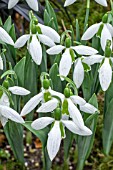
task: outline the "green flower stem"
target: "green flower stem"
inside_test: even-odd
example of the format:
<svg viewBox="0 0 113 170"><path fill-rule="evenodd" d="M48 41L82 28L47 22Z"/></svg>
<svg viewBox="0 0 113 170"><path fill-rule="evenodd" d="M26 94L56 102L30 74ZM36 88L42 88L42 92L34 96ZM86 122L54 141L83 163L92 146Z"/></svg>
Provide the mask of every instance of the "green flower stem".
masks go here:
<svg viewBox="0 0 113 170"><path fill-rule="evenodd" d="M85 18L84 29L84 33L86 31L89 17L90 5L90 0L87 0L86 15Z"/></svg>

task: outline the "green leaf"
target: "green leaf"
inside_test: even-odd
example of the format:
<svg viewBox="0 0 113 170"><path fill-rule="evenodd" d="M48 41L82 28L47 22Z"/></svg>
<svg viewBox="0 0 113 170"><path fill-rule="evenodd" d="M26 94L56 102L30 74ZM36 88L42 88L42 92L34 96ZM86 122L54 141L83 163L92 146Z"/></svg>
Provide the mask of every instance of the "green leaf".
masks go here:
<svg viewBox="0 0 113 170"><path fill-rule="evenodd" d="M103 132L102 136L103 142L103 149L105 154L108 155L109 155L110 150L113 142L113 98L108 105L107 108L107 109L104 115L104 119Z"/></svg>
<svg viewBox="0 0 113 170"><path fill-rule="evenodd" d="M60 77L58 76L59 72L58 66L56 62L51 68L49 72L50 77L52 81L53 87L54 90L60 92L62 92L62 85Z"/></svg>
<svg viewBox="0 0 113 170"><path fill-rule="evenodd" d="M8 33L10 31L12 22L11 16L9 16L5 22L3 27Z"/></svg>
<svg viewBox="0 0 113 170"><path fill-rule="evenodd" d="M92 115L87 118L85 122L86 126L90 128L91 129L93 134L90 136L82 137L84 136L78 136L78 142L77 140L78 146L78 161L77 168L78 170L82 170L84 166L84 164L86 160L89 156L92 148L95 136L96 126L97 125L98 113L96 113ZM98 105L96 95L94 94L90 100L89 103L93 105L97 108L98 108Z"/></svg>
<svg viewBox="0 0 113 170"><path fill-rule="evenodd" d="M56 30L58 33L58 25L56 15L53 8L52 7L48 0L46 0L46 8L47 12L45 12L49 14L44 16L46 16L46 18L45 18L44 17L44 22L48 23L46 21L46 19L48 20L49 20L48 25L49 26ZM49 18L48 19L47 19L48 16L50 17L50 21Z"/></svg>
<svg viewBox="0 0 113 170"><path fill-rule="evenodd" d="M5 133L9 143L13 151L15 157L19 162L24 163L24 159L23 146L23 130L22 125L19 124L15 122L9 120L6 125L5 124L4 131Z"/></svg>
<svg viewBox="0 0 113 170"><path fill-rule="evenodd" d="M1 79L8 75L14 75L15 79L16 77L16 75L14 71L12 70L8 70L1 75Z"/></svg>
<svg viewBox="0 0 113 170"><path fill-rule="evenodd" d="M24 79L25 65L26 57L24 57L15 65L14 70L17 76L18 81L18 85L22 87L24 87Z"/></svg>

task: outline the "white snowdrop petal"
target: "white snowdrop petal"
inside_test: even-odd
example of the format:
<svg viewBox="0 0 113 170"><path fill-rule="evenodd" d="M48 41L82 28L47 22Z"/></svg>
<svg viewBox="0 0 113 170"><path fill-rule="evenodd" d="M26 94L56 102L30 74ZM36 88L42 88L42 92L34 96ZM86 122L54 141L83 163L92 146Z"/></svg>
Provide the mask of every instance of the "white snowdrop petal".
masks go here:
<svg viewBox="0 0 113 170"><path fill-rule="evenodd" d="M0 114L0 118L2 126L4 127L8 121L8 119L1 115Z"/></svg>
<svg viewBox="0 0 113 170"><path fill-rule="evenodd" d="M81 106L85 104L86 104L86 102L82 97L75 95L71 96L70 97L70 98L74 104L77 104Z"/></svg>
<svg viewBox="0 0 113 170"><path fill-rule="evenodd" d="M83 128L79 128L73 121L69 120L67 121L62 121L62 122L66 127L68 129L73 133L76 134L83 136L88 136L92 134L92 131L88 128L85 126Z"/></svg>
<svg viewBox="0 0 113 170"><path fill-rule="evenodd" d="M80 46L71 47L72 49L76 51L79 55L93 55L98 53L99 52L95 49L94 48L82 45L78 45Z"/></svg>
<svg viewBox="0 0 113 170"><path fill-rule="evenodd" d="M9 107L10 105L9 99L7 95L4 93L3 93L2 97L0 99L0 105L7 106Z"/></svg>
<svg viewBox="0 0 113 170"><path fill-rule="evenodd" d="M6 43L12 45L14 45L14 43L12 39L6 31L1 27L0 28L0 40L1 40Z"/></svg>
<svg viewBox="0 0 113 170"><path fill-rule="evenodd" d="M36 130L39 130L44 128L50 124L54 121L54 118L48 117L42 117L40 118L39 118L34 121L33 122L31 125L32 128Z"/></svg>
<svg viewBox="0 0 113 170"><path fill-rule="evenodd" d="M25 89L25 88L17 86L12 86L14 87L9 87L9 89L8 90L12 92L12 94L18 95L22 96L30 94L30 91Z"/></svg>
<svg viewBox="0 0 113 170"><path fill-rule="evenodd" d="M42 92L38 94L33 97L26 103L21 112L21 116L24 116L29 113L39 104L43 97L43 93Z"/></svg>
<svg viewBox="0 0 113 170"><path fill-rule="evenodd" d="M64 6L65 7L70 5L74 3L76 0L66 0Z"/></svg>
<svg viewBox="0 0 113 170"><path fill-rule="evenodd" d="M107 7L107 1L105 0L95 0L96 2L103 6Z"/></svg>
<svg viewBox="0 0 113 170"><path fill-rule="evenodd" d="M48 26L43 25L39 23L38 25L41 29L42 33L43 34L47 36L53 40L54 42L59 43L60 43L60 37L58 33L52 28Z"/></svg>
<svg viewBox="0 0 113 170"><path fill-rule="evenodd" d="M55 121L54 125L48 135L47 146L47 150L51 161L54 159L59 150L61 142L61 133L59 123L58 121Z"/></svg>
<svg viewBox="0 0 113 170"><path fill-rule="evenodd" d="M3 60L1 56L0 57L0 70L3 70Z"/></svg>
<svg viewBox="0 0 113 170"><path fill-rule="evenodd" d="M26 1L32 10L33 9L34 11L38 11L38 1L36 0L26 0Z"/></svg>
<svg viewBox="0 0 113 170"><path fill-rule="evenodd" d="M66 48L64 46L60 45L56 45L52 47L46 51L49 55L55 55L60 53Z"/></svg>
<svg viewBox="0 0 113 170"><path fill-rule="evenodd" d="M107 23L106 25L108 29L111 34L112 38L113 36L113 26L111 24Z"/></svg>
<svg viewBox="0 0 113 170"><path fill-rule="evenodd" d="M33 34L32 39L28 46L29 53L31 54L32 58L37 65L40 65L42 60L42 49L40 44L35 34L34 36Z"/></svg>
<svg viewBox="0 0 113 170"><path fill-rule="evenodd" d="M84 40L88 40L92 38L98 31L101 23L97 23L89 27L83 35L81 39Z"/></svg>
<svg viewBox="0 0 113 170"><path fill-rule="evenodd" d="M92 105L88 103L84 104L86 105L81 105L80 108L81 111L92 114L96 112L98 109L96 108Z"/></svg>
<svg viewBox="0 0 113 170"><path fill-rule="evenodd" d="M53 100L49 100L49 101L44 103L38 108L37 112L41 112L46 113L47 112L51 112L57 107L58 101L57 99L51 99Z"/></svg>
<svg viewBox="0 0 113 170"><path fill-rule="evenodd" d="M65 76L66 77L68 75L71 68L72 63L72 59L70 54L69 49L66 49L62 56L61 61L60 59L59 69L59 73L61 76ZM61 80L63 80L62 78Z"/></svg>
<svg viewBox="0 0 113 170"><path fill-rule="evenodd" d="M50 92L52 96L56 96L60 98L61 100L62 101L63 101L65 97L62 93L54 91L55 90L49 89L49 93Z"/></svg>
<svg viewBox="0 0 113 170"><path fill-rule="evenodd" d="M105 58L104 62L100 68L99 71L99 78L101 86L103 91L106 91L108 88L112 80L112 69L109 63L109 59L107 58Z"/></svg>
<svg viewBox="0 0 113 170"><path fill-rule="evenodd" d="M68 99L68 109L70 116L73 120L74 122L79 128L83 128L84 126L84 122L81 114L77 107L72 103L71 99Z"/></svg>
<svg viewBox="0 0 113 170"><path fill-rule="evenodd" d="M20 48L24 46L29 39L30 37L29 33L28 35L23 35L17 39L17 40L14 45L15 48Z"/></svg>
<svg viewBox="0 0 113 170"><path fill-rule="evenodd" d="M104 58L104 56L98 55L94 55L87 57L83 57L82 63L83 62L89 65L92 65L96 63L101 63Z"/></svg>
<svg viewBox="0 0 113 170"><path fill-rule="evenodd" d="M81 59L78 59L75 64L75 66L73 74L73 80L76 85L76 86L78 89L81 85L84 79L84 68L82 64Z"/></svg>
<svg viewBox="0 0 113 170"><path fill-rule="evenodd" d="M111 36L111 33L109 31L105 23L103 29L102 29L102 33L101 33L101 46L104 52L105 51L105 47L106 47L107 40L111 40L112 43L112 36ZM111 43L111 44L113 44ZM112 45L111 46L112 46Z"/></svg>
<svg viewBox="0 0 113 170"><path fill-rule="evenodd" d="M18 2L20 0L9 0L8 5L8 9L10 9L14 7Z"/></svg>
<svg viewBox="0 0 113 170"><path fill-rule="evenodd" d="M9 107L0 105L0 112L2 115L3 116L15 122L20 123L24 123L24 120L23 119L16 111Z"/></svg>
<svg viewBox="0 0 113 170"><path fill-rule="evenodd" d="M62 114L62 120L69 120L69 115L65 114Z"/></svg>
<svg viewBox="0 0 113 170"><path fill-rule="evenodd" d="M55 46L55 45L54 41L45 35L41 34L39 34L38 37L41 43L43 43L45 45L50 47Z"/></svg>

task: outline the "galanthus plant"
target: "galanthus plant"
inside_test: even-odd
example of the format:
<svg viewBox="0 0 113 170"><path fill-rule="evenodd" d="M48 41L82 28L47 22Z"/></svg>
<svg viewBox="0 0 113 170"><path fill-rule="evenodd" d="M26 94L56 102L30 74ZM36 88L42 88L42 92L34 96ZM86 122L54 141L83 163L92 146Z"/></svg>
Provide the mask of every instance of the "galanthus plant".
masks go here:
<svg viewBox="0 0 113 170"><path fill-rule="evenodd" d="M82 2L87 4L84 26L79 23L80 19L74 17L68 13L68 8L65 9L66 15L70 21L70 28L61 17L58 24L56 15L58 10L54 10L52 6L48 0L45 0L45 8L41 9L45 14L41 16L38 0L25 0L28 4L35 12L29 11L29 27L21 36L16 32L15 25L11 23L11 18L9 17L5 23L0 18L0 121L8 142L10 145L16 159L24 165L24 146L27 141L31 146L32 138L31 132L42 142L42 151L43 167L42 166L42 161L39 169L50 170L52 166L53 160L57 162L55 157L59 157L60 150L64 165L58 165L60 168L65 167L69 170L69 162L73 159L74 169L81 170L86 166L86 169L98 169L98 167L92 165L93 152L91 152L93 148L93 144L95 140L100 141L96 143L97 149L104 158L110 154L113 142L113 85L112 73L113 63L113 54L112 50L113 44L113 4L112 0L96 0L94 1L101 5L105 12L102 18L99 17L100 23L94 23L92 18L93 26L88 26L92 23L88 23L90 15L90 6L93 3L88 0ZM9 10L14 7L19 11L17 4L20 0L7 0ZM67 0L63 3L65 7L74 3L77 0ZM98 103L103 96L104 96L103 104L98 107ZM23 4L20 4L23 16L24 15ZM73 158L72 156L70 151L73 145ZM40 23L40 15L43 19L43 23ZM102 143L101 149L99 149L99 144ZM14 10L10 10L15 15ZM94 134L98 132L98 136ZM108 8L110 11L106 12ZM75 10L77 9L75 4Z"/></svg>

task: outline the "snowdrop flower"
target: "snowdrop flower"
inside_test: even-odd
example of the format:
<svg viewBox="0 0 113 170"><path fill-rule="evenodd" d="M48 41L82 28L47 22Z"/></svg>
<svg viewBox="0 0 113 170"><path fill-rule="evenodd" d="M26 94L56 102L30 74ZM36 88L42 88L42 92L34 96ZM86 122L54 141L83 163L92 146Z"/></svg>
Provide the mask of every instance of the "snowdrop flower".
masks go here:
<svg viewBox="0 0 113 170"><path fill-rule="evenodd" d="M102 5L106 7L107 7L107 0L94 0L101 5ZM66 0L64 5L65 7L70 5L74 3L76 0Z"/></svg>
<svg viewBox="0 0 113 170"><path fill-rule="evenodd" d="M32 9L35 11L38 11L38 0L26 0L27 3L30 7ZM8 9L10 9L14 7L18 2L20 0L9 0L8 5Z"/></svg>
<svg viewBox="0 0 113 170"><path fill-rule="evenodd" d="M107 23L108 16L106 13L103 18L103 22L97 23L89 27L83 35L82 38L82 40L88 40L92 38L93 36L99 32L101 32L100 39L101 46L104 52L105 50L105 48L107 40L110 40L112 43L113 31L113 26L111 24ZM112 45L111 46L112 48Z"/></svg>
<svg viewBox="0 0 113 170"><path fill-rule="evenodd" d="M0 119L3 126L5 126L8 120L9 119L18 123L24 123L24 121L22 117L14 110L11 108L10 109L10 104L8 96L4 93L6 92L4 92L1 97L0 100Z"/></svg>
<svg viewBox="0 0 113 170"><path fill-rule="evenodd" d="M55 157L59 150L62 138L65 138L66 137L65 132L65 127L71 131L72 133L84 136L88 136L92 134L91 130L84 125L84 127L83 128L79 128L73 121L66 119L66 120L62 118L63 119L55 120L55 118L47 117L43 117L36 119L31 125L35 130L39 130L44 128L50 124L53 123L53 125L48 135L47 144L47 148L50 159L52 161Z"/></svg>
<svg viewBox="0 0 113 170"><path fill-rule="evenodd" d="M35 25L37 30L35 33L32 33L21 36L16 42L14 46L15 48L19 48L23 47L26 43L27 42L28 42L27 46L28 50L31 55L34 62L38 65L40 65L42 60L42 48L40 42L50 47L54 46L56 41L56 43L59 43L60 41L60 37L58 33L53 29L47 26L45 26L41 24L38 23L38 25Z"/></svg>
<svg viewBox="0 0 113 170"><path fill-rule="evenodd" d="M8 44L13 46L14 44L13 40L12 39L8 33L1 27L0 28L0 40L7 44Z"/></svg>
<svg viewBox="0 0 113 170"><path fill-rule="evenodd" d="M62 101L62 111L63 113L68 115L72 118L74 122L78 127L83 128L84 126L84 122L81 114L79 110L76 105L78 104L80 108L81 111L91 114L95 113L97 110L97 108L96 108L92 105L88 103L86 103L86 101L82 98L81 97L76 95L72 95L70 90L69 88L65 88L64 91L64 97Z"/></svg>
<svg viewBox="0 0 113 170"><path fill-rule="evenodd" d="M53 55L61 53L64 49L65 50L62 55L59 66L59 73L61 76L65 76L66 77L69 73L70 70L73 63L75 63L73 75L73 79L75 84L76 84L76 85L78 89L81 85L83 81L84 77L84 69L80 56L79 57L79 58L75 60L77 61L73 61L76 59L73 57L78 57L76 56L72 56L74 52L74 51L79 55L92 55L98 53L98 51L91 47L86 46L82 45L66 47L61 45L56 45L47 50L47 52L49 55ZM62 77L61 80L64 80Z"/></svg>
<svg viewBox="0 0 113 170"><path fill-rule="evenodd" d="M30 91L29 91L22 87L16 86L12 86L14 87L9 87L8 90L12 93L16 95L24 96L30 94Z"/></svg>
<svg viewBox="0 0 113 170"><path fill-rule="evenodd" d="M91 66L92 65L96 63L100 63L99 74L100 85L101 85L103 91L106 91L108 88L112 80L112 67L110 63L112 62L113 64L113 58L111 56L111 50L110 48L111 42L110 45L108 40L108 48L106 45L107 53L105 50L105 54L104 56L98 55L94 55L87 58L88 57L83 57L83 60L81 60Z"/></svg>
<svg viewBox="0 0 113 170"><path fill-rule="evenodd" d="M33 97L26 103L21 112L21 116L24 116L29 113L41 102L42 102L42 105L38 108L37 112L52 112L57 106L59 101L55 98L51 96L56 96L61 98L61 99L63 98L63 94L62 94L51 89L49 85L50 85L49 82L50 81L46 79L44 80L45 84L43 82L43 89L42 87L41 92Z"/></svg>

